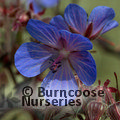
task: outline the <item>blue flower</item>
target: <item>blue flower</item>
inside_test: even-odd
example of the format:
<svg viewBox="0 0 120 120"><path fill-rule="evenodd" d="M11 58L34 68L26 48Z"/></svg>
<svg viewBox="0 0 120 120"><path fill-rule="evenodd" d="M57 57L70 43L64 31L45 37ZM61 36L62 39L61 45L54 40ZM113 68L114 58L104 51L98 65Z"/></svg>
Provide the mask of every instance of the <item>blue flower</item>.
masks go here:
<svg viewBox="0 0 120 120"><path fill-rule="evenodd" d="M118 22L112 19L115 17L115 13L113 9L105 6L99 6L94 8L91 13L89 17L90 18L87 18L87 14L85 10L81 7L75 4L69 4L65 10L64 17L63 19L63 17L59 15L54 17L50 22L51 25L55 26L60 30L67 30L73 33L77 33L82 35L90 39L91 40L96 38L100 35L118 26Z"/></svg>
<svg viewBox="0 0 120 120"><path fill-rule="evenodd" d="M58 31L55 27L38 20L36 20L30 19L27 25L27 29L31 36L38 40L41 43L30 42L22 44L17 51L15 55L15 65L19 72L23 75L27 77L33 77L40 74L48 68L50 70L47 76L43 79L42 83L42 87L43 87L50 90L56 90L54 89L61 90L77 90L78 86L73 74L73 69L75 73L76 72L81 81L86 85L91 85L95 82L96 78L96 65L94 60L90 53L86 50L88 50L92 49L92 44L89 40L89 39L81 35L77 34L73 34L65 30L62 30Z"/></svg>
<svg viewBox="0 0 120 120"><path fill-rule="evenodd" d="M27 4L30 5L31 4L33 9L36 14L37 14L43 11L44 8L48 8L56 6L58 4L59 0L27 0Z"/></svg>

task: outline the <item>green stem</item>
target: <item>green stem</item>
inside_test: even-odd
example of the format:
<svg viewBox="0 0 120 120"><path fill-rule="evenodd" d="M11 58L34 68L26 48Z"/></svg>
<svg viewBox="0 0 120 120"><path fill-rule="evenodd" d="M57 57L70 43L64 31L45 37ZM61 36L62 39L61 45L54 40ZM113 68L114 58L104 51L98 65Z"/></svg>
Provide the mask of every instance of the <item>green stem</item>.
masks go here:
<svg viewBox="0 0 120 120"><path fill-rule="evenodd" d="M22 31L20 29L17 33L16 38L18 44L21 45L22 43Z"/></svg>
<svg viewBox="0 0 120 120"><path fill-rule="evenodd" d="M16 79L13 72L10 65L9 67L8 65L7 69L9 70L9 74L10 73L12 78L15 85L16 87L17 84Z"/></svg>

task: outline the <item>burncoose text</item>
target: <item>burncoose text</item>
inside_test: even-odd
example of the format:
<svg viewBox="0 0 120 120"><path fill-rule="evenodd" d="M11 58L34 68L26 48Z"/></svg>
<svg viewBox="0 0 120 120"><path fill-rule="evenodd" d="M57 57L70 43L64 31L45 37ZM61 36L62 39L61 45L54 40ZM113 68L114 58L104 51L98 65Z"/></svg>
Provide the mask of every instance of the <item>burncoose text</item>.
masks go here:
<svg viewBox="0 0 120 120"><path fill-rule="evenodd" d="M66 107L67 105L74 106L81 106L82 102L81 104L81 100L80 98L81 96L85 97L89 97L89 96L93 97L93 98L98 96L99 97L104 97L104 91L102 90L97 90L99 91L93 90L68 90L70 91L62 90L46 90L46 89L42 87L38 87L37 96L36 98L31 96L34 94L35 94L33 90L30 86L27 86L23 88L22 95L23 93L22 100L22 106L43 106L43 104L46 106L50 106L50 104L54 105L55 106L62 106L64 104ZM49 98L51 99L45 99L45 97ZM74 98L76 99L73 99Z"/></svg>

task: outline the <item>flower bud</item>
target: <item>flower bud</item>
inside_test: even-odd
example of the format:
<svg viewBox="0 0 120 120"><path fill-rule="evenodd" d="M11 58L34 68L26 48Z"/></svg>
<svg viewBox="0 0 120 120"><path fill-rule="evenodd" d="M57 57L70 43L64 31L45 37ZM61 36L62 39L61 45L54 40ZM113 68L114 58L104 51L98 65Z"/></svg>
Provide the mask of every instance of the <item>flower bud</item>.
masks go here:
<svg viewBox="0 0 120 120"><path fill-rule="evenodd" d="M88 109L88 115L90 120L99 120L101 116L102 116L105 111L105 105L104 104L100 102L93 101L89 103L87 107Z"/></svg>
<svg viewBox="0 0 120 120"><path fill-rule="evenodd" d="M120 101L116 103L109 106L108 110L107 108L107 113L111 120L120 120Z"/></svg>

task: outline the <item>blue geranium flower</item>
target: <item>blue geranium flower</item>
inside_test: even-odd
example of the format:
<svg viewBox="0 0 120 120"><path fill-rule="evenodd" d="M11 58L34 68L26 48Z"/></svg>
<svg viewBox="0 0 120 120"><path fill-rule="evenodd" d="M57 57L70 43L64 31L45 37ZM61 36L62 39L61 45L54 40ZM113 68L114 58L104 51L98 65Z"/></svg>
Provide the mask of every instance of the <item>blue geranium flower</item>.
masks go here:
<svg viewBox="0 0 120 120"><path fill-rule="evenodd" d="M99 37L99 35L100 35L118 26L118 22L112 19L115 17L115 13L113 9L105 6L99 6L94 8L89 17L90 18L87 18L87 14L85 10L81 7L75 4L69 4L65 10L64 17L63 19L63 17L59 15L53 18L50 22L51 25L56 26L59 30L64 29L69 31L73 33L77 33L82 35L90 39L90 40Z"/></svg>
<svg viewBox="0 0 120 120"><path fill-rule="evenodd" d="M48 74L44 79L42 83L42 86L47 89L52 90L56 90L54 89L61 90L74 90L78 89L78 86L73 74L73 69L77 74L80 79L84 84L89 86L90 85L94 83L96 79L96 67L95 62L93 58L89 52L87 50L93 49L92 48L92 44L89 40L89 39L81 35L77 34L73 34L65 30L62 30L58 31L55 27L38 20L36 20L30 19L27 25L27 29L31 36L38 40L41 43L30 42L22 44L17 51L15 55L15 65L19 72L23 75L27 77L33 77L40 74L48 68L50 70Z"/></svg>
<svg viewBox="0 0 120 120"><path fill-rule="evenodd" d="M59 0L27 0L27 3L28 5L32 4L33 9L36 14L42 12L44 8L48 8L56 6L58 4Z"/></svg>

